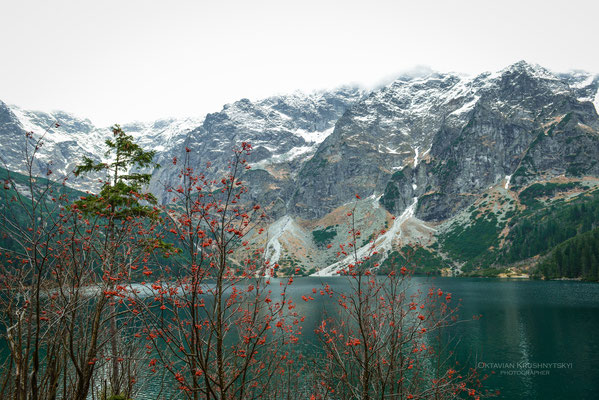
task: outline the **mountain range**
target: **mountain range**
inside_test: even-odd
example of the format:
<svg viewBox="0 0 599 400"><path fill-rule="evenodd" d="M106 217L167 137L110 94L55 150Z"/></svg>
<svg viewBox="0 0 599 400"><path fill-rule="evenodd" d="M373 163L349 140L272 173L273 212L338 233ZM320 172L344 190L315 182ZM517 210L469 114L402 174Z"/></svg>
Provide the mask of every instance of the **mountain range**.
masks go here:
<svg viewBox="0 0 599 400"><path fill-rule="evenodd" d="M254 101L243 99L224 106L221 111L188 119L165 119L147 123L121 124L145 149L154 150L160 167L154 171L149 189L163 202L168 202L166 187L177 185L179 172L171 159L182 156L188 147L191 165L201 169L209 160L217 171L225 169L233 147L243 141L250 142L254 148L249 160L252 167L245 175L252 201L263 203L271 219L267 236L254 242L265 247L267 258L282 265L282 271L298 268L305 274L330 275L348 262L339 246L347 241L351 222L346 214L353 213L354 222L361 233L357 247L361 255L371 251L373 242L381 269L393 262L410 262L422 272L514 276L535 274L537 265L547 259L567 241L598 227L592 216L588 223L563 222L572 226L571 234L545 245L532 243L523 251L521 241L539 234L541 242L558 236L550 230L540 232L570 211L593 203L599 195L599 75L580 71L556 74L540 66L520 61L499 71L472 76L434 72L401 76L386 86L370 90L350 86L307 94L299 92ZM76 189L97 190L98 181L73 177L70 173L83 156L102 161L110 129L95 127L90 121L62 112L33 112L0 102L0 126L1 160L7 170L24 173L25 131L44 138L33 172L45 176L50 168L55 179L67 178L67 183ZM527 223L537 230L525 236Z"/></svg>

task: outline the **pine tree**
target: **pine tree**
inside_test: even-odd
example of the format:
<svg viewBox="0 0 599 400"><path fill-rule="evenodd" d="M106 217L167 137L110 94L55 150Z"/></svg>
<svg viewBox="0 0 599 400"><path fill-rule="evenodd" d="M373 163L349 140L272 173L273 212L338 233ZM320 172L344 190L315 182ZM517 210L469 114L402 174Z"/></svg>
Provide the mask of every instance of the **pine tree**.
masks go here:
<svg viewBox="0 0 599 400"><path fill-rule="evenodd" d="M107 217L112 221L137 216L145 217L154 219L158 217L158 211L153 207L157 202L156 198L150 193L142 193L142 188L150 182L151 174L133 171L149 167L159 168L158 164L153 163L155 151L146 151L133 141L133 137L125 133L118 124L112 127L113 138L106 140L107 149L105 157L113 157L113 161L108 163L96 163L85 156L83 164L76 167L74 174L78 177L81 173L100 172L106 172L107 178L98 196L90 196L77 202L78 206L83 209L86 214L90 215L98 213ZM142 204L143 200L147 205Z"/></svg>
<svg viewBox="0 0 599 400"><path fill-rule="evenodd" d="M123 231L122 224L134 220L147 219L155 221L160 219L160 210L156 207L157 199L151 194L143 191L143 186L149 184L151 177L151 173L137 172L149 167L158 168L158 164L153 163L155 151L146 151L133 141L133 137L125 133L119 125L114 125L112 129L113 137L106 140L107 150L105 156L113 161L105 163L96 163L88 157L84 158L84 162L75 169L74 174L78 176L83 173L98 172L105 172L107 177L99 194L94 196L87 196L74 203L84 215L104 218L106 222L102 259L104 271L108 271L110 277L126 275L127 262L119 251L122 235L118 233ZM119 395L121 391L121 383L119 377L117 322L115 316L115 304L110 303L110 338L112 371L110 378L110 389L113 395ZM122 223L117 227L117 220Z"/></svg>

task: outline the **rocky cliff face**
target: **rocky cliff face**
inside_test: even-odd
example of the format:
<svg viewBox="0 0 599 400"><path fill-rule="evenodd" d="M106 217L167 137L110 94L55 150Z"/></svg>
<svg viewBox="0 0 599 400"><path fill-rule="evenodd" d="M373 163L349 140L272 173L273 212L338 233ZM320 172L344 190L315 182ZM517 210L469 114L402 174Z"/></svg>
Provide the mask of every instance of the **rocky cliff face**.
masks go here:
<svg viewBox="0 0 599 400"><path fill-rule="evenodd" d="M287 210L286 204L295 184L298 171L307 159L311 157L325 138L333 131L334 125L347 109L363 96L363 92L355 88L343 88L329 92L318 92L307 95L298 92L287 96L277 96L254 102L244 99L224 106L220 112L208 114L201 125L187 134L175 136L180 146L171 146L169 150L161 153L158 159L159 163L165 167L156 171L151 186L153 191L159 193L165 184L171 185L178 180L178 168L172 166L172 158L184 156L184 146L190 149L190 162L192 166L202 168L209 160L213 165L212 169L223 171L231 154L231 149L244 141L252 144L254 150L250 158L253 168L244 176L252 189L251 194L254 199L264 204L272 204L271 211L276 217L285 214Z"/></svg>
<svg viewBox="0 0 599 400"><path fill-rule="evenodd" d="M322 217L357 193L363 197L382 194L391 176L396 172L408 167L416 168L422 159L428 156L435 136L444 124L451 126L458 125L464 120L463 111L473 99L472 90L459 76L451 75L432 74L424 77L412 77L400 78L388 86L374 92L348 110L338 122L333 133L322 144L315 155L301 170L298 177L298 190L293 194L291 209L298 215L308 218ZM406 207L404 202L396 211L400 212Z"/></svg>
<svg viewBox="0 0 599 400"><path fill-rule="evenodd" d="M144 148L156 151L156 159L163 167L153 171L154 177L150 189L164 200L164 185L175 185L178 178L179 167L172 164L173 157L181 157L185 152L185 146L191 149L191 164L197 168L203 168L208 160L213 164L216 171L224 169L231 155L232 148L244 141L249 142L255 147L251 157L254 168L246 177L255 186L253 192L256 198L265 199L266 189L275 186L290 186L301 164L315 152L317 147L332 131L335 123L348 107L364 95L363 90L347 87L331 91L324 91L307 94L299 92L289 95L272 97L254 102L244 99L224 106L221 111L201 117L162 120L122 124L122 128L136 139ZM102 161L106 149L104 142L112 134L109 127L97 128L89 121L64 112L49 113L25 110L0 103L0 127L5 161L8 169L25 172L23 168L25 132L33 132L33 138L43 138L44 145L39 154L40 162L52 162L56 177L68 177L71 184L83 189L89 182L79 182L70 173L84 156Z"/></svg>
<svg viewBox="0 0 599 400"><path fill-rule="evenodd" d="M580 98L579 88L571 89L567 82L538 67L521 62L495 74L484 74L464 84L470 88L472 99L457 111L447 114L435 133L428 157L415 167L408 166L391 178L380 201L391 211L398 212L415 196L420 198L417 216L425 220L440 221L452 216L458 210L470 204L487 189L503 181L507 187L518 188L540 179L547 179L561 175L572 176L597 175L599 170L595 160L599 157L599 119L594 105L585 98ZM597 91L599 79L588 80L587 92Z"/></svg>
<svg viewBox="0 0 599 400"><path fill-rule="evenodd" d="M245 140L255 147L249 161L253 167L245 175L252 199L266 206L275 221L267 244L267 253L274 260L294 260L312 270L318 270L335 261L333 255L319 240L328 236L332 245L345 240L343 218L358 193L357 211L361 210L359 222L367 237L385 227L392 231L383 238L386 252L406 243L434 241L436 226L456 218L468 207L499 187L505 196L516 196L519 191L534 182L599 176L599 76L579 71L565 74L554 74L539 66L519 62L498 72L469 77L453 74L429 73L419 76L403 76L386 86L368 92L350 87L307 94L297 93L254 101L242 99L202 118L174 119L122 125L146 148L155 150L161 167L154 171L150 189L163 201L167 201L165 187L177 185L180 165L172 165L173 158L182 158L188 147L191 166L201 170L209 160L215 172L224 171L233 147ZM103 140L110 134L109 128L96 128L88 121L63 113L32 112L0 103L0 133L3 157L9 169L22 171L24 131L34 131L38 138L48 126L39 163L51 163L58 175L67 175L83 155L98 159L104 158ZM71 181L74 186L91 187L84 182Z"/></svg>
<svg viewBox="0 0 599 400"><path fill-rule="evenodd" d="M61 181L66 178L69 185L81 189L97 189L98 185L94 183L95 179L84 180L75 178L71 173L81 158L85 156L99 160L103 152L103 134L98 132L93 126L89 120L83 120L63 112L48 113L24 110L15 106L8 106L0 101L0 135L2 147L0 158L3 167L9 170L26 173L26 151L30 156L37 146L36 155L33 166L33 173ZM27 131L31 133L30 137L26 136Z"/></svg>

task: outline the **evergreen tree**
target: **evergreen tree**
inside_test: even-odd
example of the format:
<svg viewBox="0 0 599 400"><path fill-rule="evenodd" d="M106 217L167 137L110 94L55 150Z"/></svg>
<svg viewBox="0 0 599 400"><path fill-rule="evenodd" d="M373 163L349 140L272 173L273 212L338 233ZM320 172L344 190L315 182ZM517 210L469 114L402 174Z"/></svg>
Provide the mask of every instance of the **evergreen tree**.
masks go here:
<svg viewBox="0 0 599 400"><path fill-rule="evenodd" d="M153 163L155 151L146 151L133 141L133 137L125 133L119 125L112 126L113 138L106 140L107 149L106 157L112 157L113 161L106 163L96 163L86 156L82 165L77 166L74 172L77 177L80 173L99 172L106 172L107 178L98 196L90 196L75 203L88 215L99 214L108 217L111 222L129 217L140 216L154 219L158 217L158 210L151 206L157 203L156 199L151 193L142 193L142 188L150 182L152 174L134 171L150 167L159 168L158 164ZM142 200L146 202L146 205L142 204Z"/></svg>
<svg viewBox="0 0 599 400"><path fill-rule="evenodd" d="M538 267L538 271L546 278L550 279L563 277L574 278L580 278L586 280L595 281L599 280L598 274L599 270L598 254L599 250L599 227L593 230L576 236L557 246Z"/></svg>
<svg viewBox="0 0 599 400"><path fill-rule="evenodd" d="M145 220L156 221L160 219L160 212L156 205L158 200L151 194L143 191L143 187L150 182L151 173L139 172L148 167L159 168L158 164L153 163L155 151L146 151L133 141L133 137L125 133L118 124L112 127L113 138L106 140L107 150L105 156L113 161L105 163L96 163L86 156L82 165L77 166L74 172L76 176L83 173L98 172L106 172L106 177L99 195L85 196L75 203L84 216L103 218L106 222L101 255L103 271L111 281L123 276L130 278L128 260L132 245L126 225ZM118 331L114 301L108 305L110 309L110 333L111 361L110 390L113 395L121 395L121 383L118 358L119 352ZM126 243L128 248L122 252L121 246ZM148 247L149 243L145 241L140 247ZM161 243L152 245L151 247L160 247Z"/></svg>

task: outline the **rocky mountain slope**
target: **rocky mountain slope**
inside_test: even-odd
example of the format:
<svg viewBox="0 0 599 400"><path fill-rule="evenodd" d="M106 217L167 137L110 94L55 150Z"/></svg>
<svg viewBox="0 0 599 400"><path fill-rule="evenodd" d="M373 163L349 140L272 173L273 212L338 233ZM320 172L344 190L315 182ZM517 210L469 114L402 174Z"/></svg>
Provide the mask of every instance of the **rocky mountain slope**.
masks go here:
<svg viewBox="0 0 599 400"><path fill-rule="evenodd" d="M364 95L362 90L347 87L328 92L318 92L310 94L296 93L290 95L273 97L253 102L246 98L224 106L220 112L208 114L199 126L187 134L177 136L180 146L172 146L167 150L160 153L157 159L160 164L169 167L161 168L155 172L151 187L154 192L161 193L165 184L172 185L178 180L178 167L171 167L173 157L183 157L186 147L190 149L190 162L192 166L201 168L208 162L212 162L214 170L224 170L230 157L232 148L243 141L251 143L254 149L250 159L254 168L246 174L254 199L264 204L274 203L270 211L280 217L287 212L285 204L294 186L297 173L303 163L312 156L324 139L332 132L336 122L346 110Z"/></svg>
<svg viewBox="0 0 599 400"><path fill-rule="evenodd" d="M39 144L33 172L44 176L50 169L55 180L67 179L70 186L82 189L97 189L98 185L92 180L78 179L72 175L72 171L84 156L97 160L105 159L105 140L112 135L109 127L98 128L87 119L83 119L62 111L47 112L26 110L16 106L10 106L0 101L0 135L2 142L2 152L0 162L5 169L26 173L24 161L26 157L25 151L32 151L35 145ZM176 144L172 139L178 135L184 135L199 124L201 119L188 118L180 120L176 119L159 120L149 123L129 123L122 126L124 130L135 137L145 148L161 152ZM26 132L32 132L31 138L26 139Z"/></svg>
<svg viewBox="0 0 599 400"><path fill-rule="evenodd" d="M150 189L166 202L165 187L177 185L179 167L172 164L173 157L181 157L188 147L192 167L201 169L209 160L217 171L223 171L233 146L245 140L255 147L250 159L252 168L244 175L250 186L252 200L265 205L273 220L266 237L259 240L269 258L287 268L298 267L306 273L331 274L346 262L339 245L347 241L348 212L352 212L361 233L358 246L363 254L376 247L381 264L405 258L406 245L418 245L418 263L449 271L471 270L501 261L482 258L481 254L496 254L510 245L511 221L529 210L521 198L534 185L567 185L568 189L550 193L541 203L548 207L552 202L578 198L594 191L599 173L599 76L580 71L556 74L536 65L519 62L500 71L471 77L454 74L429 73L418 76L403 76L388 85L369 91L348 87L308 94L297 93L254 101L244 99L224 106L221 111L198 118L123 125L144 147L154 149L161 167L154 172ZM6 168L22 172L22 144L25 130L40 134L48 127L38 167L40 174L50 161L57 175L67 175L82 155L103 158L103 140L111 132L68 114L32 112L0 103L0 134ZM459 242L467 243L470 234L480 231L490 239L461 250ZM92 187L89 183L69 180L75 187Z"/></svg>

